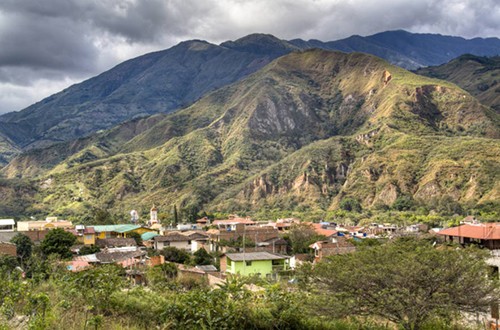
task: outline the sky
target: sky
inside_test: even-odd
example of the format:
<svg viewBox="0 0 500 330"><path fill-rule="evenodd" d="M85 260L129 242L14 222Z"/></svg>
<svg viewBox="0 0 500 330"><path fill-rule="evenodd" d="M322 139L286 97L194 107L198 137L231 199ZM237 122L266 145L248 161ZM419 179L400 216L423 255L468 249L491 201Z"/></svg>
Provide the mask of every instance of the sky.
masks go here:
<svg viewBox="0 0 500 330"><path fill-rule="evenodd" d="M0 113L20 110L50 95L109 69L123 61L149 52L168 48L182 41L190 39L201 39L217 44L227 40L234 40L252 33L269 33L283 39L318 39L324 41L338 40L355 34L368 35L383 31L401 29L418 33L437 33L468 38L479 37L500 37L500 1L494 0L243 0L0 0Z"/></svg>

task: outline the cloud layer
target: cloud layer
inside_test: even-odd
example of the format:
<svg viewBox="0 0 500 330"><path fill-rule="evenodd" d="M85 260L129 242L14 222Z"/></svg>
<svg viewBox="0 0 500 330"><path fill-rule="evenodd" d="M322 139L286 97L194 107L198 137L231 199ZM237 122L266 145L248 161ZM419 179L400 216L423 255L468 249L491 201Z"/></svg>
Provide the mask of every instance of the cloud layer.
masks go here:
<svg viewBox="0 0 500 330"><path fill-rule="evenodd" d="M467 38L492 36L500 38L500 3L496 0L420 0L272 0L47 0L43 1L21 0L2 0L0 6L0 113L21 109L72 84L97 74L127 59L150 51L167 48L185 39L202 39L217 43L227 40L233 40L254 32L270 33L284 39L301 38L306 39L335 40L355 34L368 35L386 30L405 29L414 32L424 32L463 36Z"/></svg>

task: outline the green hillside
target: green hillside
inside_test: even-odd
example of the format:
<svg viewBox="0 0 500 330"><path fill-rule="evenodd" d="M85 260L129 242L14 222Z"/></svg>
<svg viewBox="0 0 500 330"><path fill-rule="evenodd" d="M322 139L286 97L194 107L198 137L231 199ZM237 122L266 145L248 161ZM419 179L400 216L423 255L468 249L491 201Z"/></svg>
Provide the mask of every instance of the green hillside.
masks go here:
<svg viewBox="0 0 500 330"><path fill-rule="evenodd" d="M165 211L175 204L185 210L256 210L263 207L278 207L286 209L335 209L342 199L348 197L356 199L366 208L390 205L400 196L410 196L425 203L449 197L466 205L499 200L500 151L498 115L482 105L473 97L453 84L416 75L369 55L310 50L292 53L276 60L244 80L213 92L191 106L173 113L130 122L86 139L56 145L46 149L30 151L15 158L2 172L7 177L34 180L38 188L29 212L52 213L67 216L83 214L96 207L124 215L132 208L146 210L153 202Z"/></svg>
<svg viewBox="0 0 500 330"><path fill-rule="evenodd" d="M428 67L417 70L416 73L430 77L451 81L464 89L476 97L479 101L500 113L500 56L492 57L482 57L471 55L463 55L445 64L435 67Z"/></svg>

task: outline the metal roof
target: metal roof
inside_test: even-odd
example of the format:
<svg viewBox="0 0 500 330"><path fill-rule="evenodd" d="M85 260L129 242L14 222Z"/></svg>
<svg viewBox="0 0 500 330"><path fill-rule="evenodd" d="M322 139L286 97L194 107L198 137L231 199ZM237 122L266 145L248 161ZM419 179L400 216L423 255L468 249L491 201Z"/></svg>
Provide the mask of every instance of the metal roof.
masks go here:
<svg viewBox="0 0 500 330"><path fill-rule="evenodd" d="M264 260L279 260L286 259L289 257L283 255L275 254L267 252L253 252L249 253L230 253L226 254L227 258L231 259L233 261L243 261Z"/></svg>
<svg viewBox="0 0 500 330"><path fill-rule="evenodd" d="M0 219L0 225L15 225L15 223L14 219Z"/></svg>
<svg viewBox="0 0 500 330"><path fill-rule="evenodd" d="M94 230L97 232L112 232L123 233L131 231L142 227L140 225L124 224L119 224L117 225L99 225L93 226Z"/></svg>
<svg viewBox="0 0 500 330"><path fill-rule="evenodd" d="M150 240L159 235L158 233L152 232L147 232L141 235L141 239L144 241Z"/></svg>
<svg viewBox="0 0 500 330"><path fill-rule="evenodd" d="M213 265L198 265L194 267L201 270L202 270L206 272L216 272L218 271L216 267Z"/></svg>

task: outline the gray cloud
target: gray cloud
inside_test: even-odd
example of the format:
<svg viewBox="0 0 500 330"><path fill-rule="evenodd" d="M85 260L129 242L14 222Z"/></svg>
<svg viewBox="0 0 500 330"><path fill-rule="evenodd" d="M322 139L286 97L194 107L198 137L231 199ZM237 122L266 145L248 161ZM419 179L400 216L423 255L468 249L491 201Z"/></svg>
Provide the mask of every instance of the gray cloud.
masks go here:
<svg viewBox="0 0 500 330"><path fill-rule="evenodd" d="M479 36L500 36L500 3L496 0L424 0L420 1L408 0L205 0L48 0L41 1L22 0L2 0L0 6L0 112L18 110L73 83L97 74L124 60L150 51L167 48L183 40L197 38L217 43L257 32L271 33L283 39L299 38L308 39L335 40L355 34L367 35L387 30L404 29L414 32L425 32L464 36L468 38Z"/></svg>

